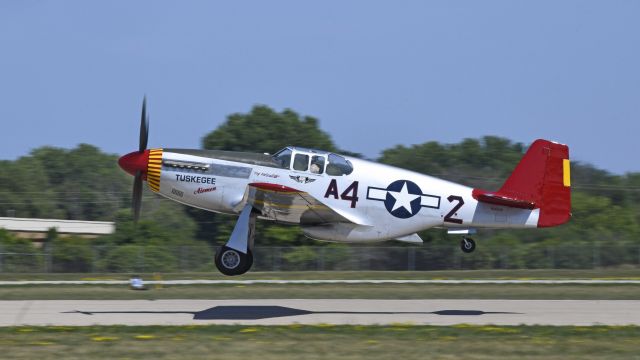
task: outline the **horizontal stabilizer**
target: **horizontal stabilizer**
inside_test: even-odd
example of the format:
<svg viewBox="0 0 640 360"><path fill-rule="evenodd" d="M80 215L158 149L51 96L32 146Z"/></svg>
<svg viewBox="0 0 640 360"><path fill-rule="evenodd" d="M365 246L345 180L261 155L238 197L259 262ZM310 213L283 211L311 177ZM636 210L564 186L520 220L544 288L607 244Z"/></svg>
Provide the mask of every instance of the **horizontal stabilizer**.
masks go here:
<svg viewBox="0 0 640 360"><path fill-rule="evenodd" d="M495 192L491 192L479 189L474 189L472 193L473 198L480 202L523 209L533 209L537 206L534 202L528 201L502 195Z"/></svg>

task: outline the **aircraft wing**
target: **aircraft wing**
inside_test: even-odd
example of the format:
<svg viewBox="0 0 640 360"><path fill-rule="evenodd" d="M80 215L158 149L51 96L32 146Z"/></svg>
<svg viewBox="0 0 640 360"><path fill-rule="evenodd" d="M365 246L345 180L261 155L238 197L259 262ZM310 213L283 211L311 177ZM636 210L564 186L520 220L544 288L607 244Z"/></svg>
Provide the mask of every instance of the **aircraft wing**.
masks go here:
<svg viewBox="0 0 640 360"><path fill-rule="evenodd" d="M247 189L243 203L248 203L253 205L254 209L259 210L264 218L295 224L312 225L341 222L344 223L358 223L347 214L342 214L319 201L306 192L277 184L267 183L250 183Z"/></svg>

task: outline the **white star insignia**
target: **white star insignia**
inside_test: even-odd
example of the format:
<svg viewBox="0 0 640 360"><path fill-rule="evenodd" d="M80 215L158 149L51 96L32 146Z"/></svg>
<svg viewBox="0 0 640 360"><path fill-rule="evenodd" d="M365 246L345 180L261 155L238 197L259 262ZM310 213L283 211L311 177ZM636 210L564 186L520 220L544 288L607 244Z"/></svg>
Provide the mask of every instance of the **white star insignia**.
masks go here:
<svg viewBox="0 0 640 360"><path fill-rule="evenodd" d="M419 195L409 193L407 187L407 182L405 181L402 188L400 192L392 191L387 191L394 197L395 201L392 211L392 212L401 207L403 207L410 213L412 213L411 204L412 201L421 196Z"/></svg>

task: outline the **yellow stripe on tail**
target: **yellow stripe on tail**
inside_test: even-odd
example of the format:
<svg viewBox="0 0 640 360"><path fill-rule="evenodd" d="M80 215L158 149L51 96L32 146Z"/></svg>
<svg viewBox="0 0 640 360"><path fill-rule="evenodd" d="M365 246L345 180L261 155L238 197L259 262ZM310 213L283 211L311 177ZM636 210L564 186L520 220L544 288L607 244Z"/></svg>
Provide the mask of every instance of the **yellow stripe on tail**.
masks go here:
<svg viewBox="0 0 640 360"><path fill-rule="evenodd" d="M568 159L563 159L563 183L565 187L569 187L571 186L570 175L570 160Z"/></svg>

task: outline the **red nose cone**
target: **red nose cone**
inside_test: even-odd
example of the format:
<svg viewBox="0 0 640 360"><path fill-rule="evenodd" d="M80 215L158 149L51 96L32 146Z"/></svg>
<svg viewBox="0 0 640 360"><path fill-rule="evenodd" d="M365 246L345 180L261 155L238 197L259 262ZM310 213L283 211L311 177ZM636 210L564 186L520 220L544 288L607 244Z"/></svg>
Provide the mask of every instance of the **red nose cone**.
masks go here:
<svg viewBox="0 0 640 360"><path fill-rule="evenodd" d="M148 162L149 158L149 150L146 150L142 152L135 151L123 156L119 158L118 163L121 168L128 173L135 176L135 174L139 171L145 174L147 171Z"/></svg>

